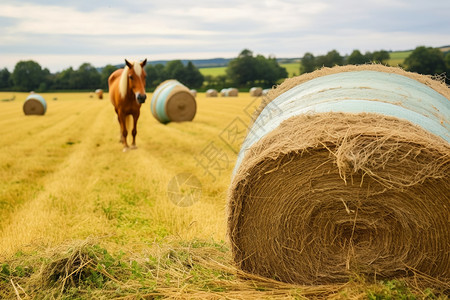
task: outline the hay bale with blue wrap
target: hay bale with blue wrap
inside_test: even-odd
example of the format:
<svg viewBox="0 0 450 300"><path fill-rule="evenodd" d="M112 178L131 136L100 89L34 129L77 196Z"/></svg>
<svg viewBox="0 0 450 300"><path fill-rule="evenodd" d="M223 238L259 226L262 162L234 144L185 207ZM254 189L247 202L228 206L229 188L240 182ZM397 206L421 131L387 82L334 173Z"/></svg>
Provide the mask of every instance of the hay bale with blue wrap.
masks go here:
<svg viewBox="0 0 450 300"><path fill-rule="evenodd" d="M47 104L45 100L41 95L33 93L31 93L26 99L23 105L23 111L25 115L43 115L46 113L47 109Z"/></svg>
<svg viewBox="0 0 450 300"><path fill-rule="evenodd" d="M228 232L231 242L234 261L244 271L287 282L305 284L326 284L344 282L356 274L373 278L398 278L418 273L443 282L450 281L450 91L446 85L428 77L381 65L365 65L327 68L287 80L269 93L255 115L237 160L228 194Z"/></svg>
<svg viewBox="0 0 450 300"><path fill-rule="evenodd" d="M192 121L195 116L197 107L195 98L188 88L176 80L171 79L163 82L155 89L150 105L152 114L158 121L162 123L177 122Z"/></svg>

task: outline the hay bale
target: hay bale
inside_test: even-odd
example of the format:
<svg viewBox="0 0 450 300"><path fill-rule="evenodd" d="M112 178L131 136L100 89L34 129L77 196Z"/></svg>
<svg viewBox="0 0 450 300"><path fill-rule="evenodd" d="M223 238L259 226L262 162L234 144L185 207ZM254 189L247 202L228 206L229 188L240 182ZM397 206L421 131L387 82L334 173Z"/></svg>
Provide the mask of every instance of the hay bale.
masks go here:
<svg viewBox="0 0 450 300"><path fill-rule="evenodd" d="M190 92L195 98L197 95L197 90L193 89L191 89Z"/></svg>
<svg viewBox="0 0 450 300"><path fill-rule="evenodd" d="M47 105L45 100L41 95L33 93L31 93L26 99L23 105L23 110L26 116L27 115L43 115L45 114L47 109Z"/></svg>
<svg viewBox="0 0 450 300"><path fill-rule="evenodd" d="M253 87L249 90L250 96L257 97L262 96L262 91L264 90L260 87Z"/></svg>
<svg viewBox="0 0 450 300"><path fill-rule="evenodd" d="M228 193L228 233L231 240L233 259L242 270L282 281L303 284L324 284L344 282L355 273L372 278L394 278L419 272L445 282L450 281L450 229L449 225L450 193L450 91L445 85L428 77L378 65L328 68L287 80L276 89L270 92L268 98L260 107L239 154Z"/></svg>
<svg viewBox="0 0 450 300"><path fill-rule="evenodd" d="M271 89L263 89L262 94L262 96L266 96L269 92Z"/></svg>
<svg viewBox="0 0 450 300"><path fill-rule="evenodd" d="M205 94L207 98L208 97L217 97L218 95L218 94L217 90L213 89L208 89Z"/></svg>
<svg viewBox="0 0 450 300"><path fill-rule="evenodd" d="M103 90L101 89L97 89L96 88L95 93L99 99L103 99Z"/></svg>
<svg viewBox="0 0 450 300"><path fill-rule="evenodd" d="M221 96L226 97L237 97L239 92L238 89L234 88L225 88L220 91Z"/></svg>
<svg viewBox="0 0 450 300"><path fill-rule="evenodd" d="M195 116L197 107L195 99L188 88L176 80L170 80L163 81L155 90L150 105L153 116L161 123L176 122L192 121Z"/></svg>
<svg viewBox="0 0 450 300"><path fill-rule="evenodd" d="M228 88L223 88L222 90L221 88L220 95L223 97L227 96L227 94Z"/></svg>
<svg viewBox="0 0 450 300"><path fill-rule="evenodd" d="M228 88L226 94L227 97L237 97L239 92L238 89L234 88Z"/></svg>

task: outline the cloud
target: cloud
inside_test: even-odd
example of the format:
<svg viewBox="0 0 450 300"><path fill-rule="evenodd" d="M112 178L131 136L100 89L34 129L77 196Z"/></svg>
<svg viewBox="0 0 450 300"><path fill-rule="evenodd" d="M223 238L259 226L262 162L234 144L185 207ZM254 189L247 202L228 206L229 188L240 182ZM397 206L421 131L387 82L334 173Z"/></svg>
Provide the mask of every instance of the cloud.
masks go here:
<svg viewBox="0 0 450 300"><path fill-rule="evenodd" d="M320 54L335 49L344 54L356 49L370 51L382 49L393 50L411 49L419 45L438 46L450 44L449 21L450 2L446 0L425 1L413 0L259 0L237 1L200 0L191 3L178 0L151 1L141 0L128 1L112 0L47 0L44 5L40 0L13 1L4 0L0 5L0 68L6 66L11 69L21 56L34 59L52 71L62 70L70 65L88 62L100 67L107 59L120 58L119 63L126 57L147 57L151 60L156 59L233 57L246 47L257 54L300 57L306 52Z"/></svg>

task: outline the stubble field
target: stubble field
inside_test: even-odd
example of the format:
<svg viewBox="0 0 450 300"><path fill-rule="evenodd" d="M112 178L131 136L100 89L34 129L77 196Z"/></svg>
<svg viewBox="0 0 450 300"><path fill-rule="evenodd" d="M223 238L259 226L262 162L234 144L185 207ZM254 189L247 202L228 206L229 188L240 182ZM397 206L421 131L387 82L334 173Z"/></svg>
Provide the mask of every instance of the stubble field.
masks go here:
<svg viewBox="0 0 450 300"><path fill-rule="evenodd" d="M150 94L141 109L137 138L138 149L123 153L119 138L118 123L107 93L102 101L88 93L41 94L48 102L45 116L25 116L22 110L23 103L28 94L2 92L0 100L15 97L13 101L0 101L0 298L28 299L33 298L105 298L135 299L159 297L190 298L303 298L307 297L356 298L374 298L378 296L413 295L417 290L401 281L369 284L357 277L345 285L306 287L285 284L244 274L233 267L226 232L226 195L237 153L253 111L261 100L243 92L236 98L206 98L204 92L197 95L197 114L193 122L161 124L150 114Z"/></svg>

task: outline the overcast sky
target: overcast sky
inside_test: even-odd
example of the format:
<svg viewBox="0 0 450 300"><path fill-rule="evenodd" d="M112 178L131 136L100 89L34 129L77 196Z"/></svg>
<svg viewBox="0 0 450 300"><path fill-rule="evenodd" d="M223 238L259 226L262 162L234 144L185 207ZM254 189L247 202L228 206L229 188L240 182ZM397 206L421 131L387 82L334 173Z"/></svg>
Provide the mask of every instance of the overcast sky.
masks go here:
<svg viewBox="0 0 450 300"><path fill-rule="evenodd" d="M54 73L72 67L76 70L83 63L87 62L99 68L107 64L121 64L124 58L132 60L166 60L179 59L234 58L246 47L255 54L270 55L278 57L302 57L307 51L320 56L335 48L341 55L350 54L355 48L362 52L382 50L408 50L420 46L438 47L450 44L450 0L240 0L217 1L213 0L183 1L177 0L30 0L0 0L0 69L6 67L11 73L16 63L22 60L33 60Z"/></svg>

